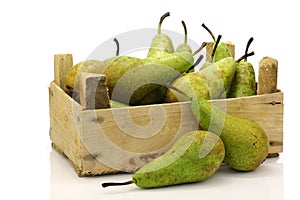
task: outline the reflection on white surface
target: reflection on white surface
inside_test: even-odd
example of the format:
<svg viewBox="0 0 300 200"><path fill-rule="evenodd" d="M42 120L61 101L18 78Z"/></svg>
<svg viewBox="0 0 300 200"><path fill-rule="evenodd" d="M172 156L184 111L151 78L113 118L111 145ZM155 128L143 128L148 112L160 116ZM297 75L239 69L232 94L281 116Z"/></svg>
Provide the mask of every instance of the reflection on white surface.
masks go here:
<svg viewBox="0 0 300 200"><path fill-rule="evenodd" d="M216 199L221 200L221 199L266 200L270 199L275 200L283 199L283 164L279 162L280 158L269 158L258 168L252 172L239 172L232 170L225 165L221 166L217 173L208 179L202 182L154 189L141 189L132 184L125 186L102 188L100 183L114 181L119 182L126 181L131 179L131 174L126 174L106 175L94 177L78 177L68 160L53 149L50 154L51 166L51 200L64 200L68 199L77 200L87 200L96 199L100 200L135 199L139 199L148 200L168 198L177 199L207 199L211 200Z"/></svg>

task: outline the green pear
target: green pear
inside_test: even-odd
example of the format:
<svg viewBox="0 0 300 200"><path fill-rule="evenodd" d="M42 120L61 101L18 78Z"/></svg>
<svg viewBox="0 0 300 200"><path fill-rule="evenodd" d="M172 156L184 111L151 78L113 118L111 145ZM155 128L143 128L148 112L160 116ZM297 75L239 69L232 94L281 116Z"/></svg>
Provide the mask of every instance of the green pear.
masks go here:
<svg viewBox="0 0 300 200"><path fill-rule="evenodd" d="M180 74L180 73L171 67L165 65L161 65L152 63L139 64L141 65L136 66L122 74L116 82L113 89L110 89L111 99L118 101L125 104L132 105L141 105L155 103L162 103L166 89L162 85L169 82ZM109 81L109 75L108 78Z"/></svg>
<svg viewBox="0 0 300 200"><path fill-rule="evenodd" d="M182 52L187 52L192 53L192 50L190 46L188 45L187 40L188 38L186 25L184 21L182 21L182 23L184 30L184 42L180 44L179 45L176 50L177 53Z"/></svg>
<svg viewBox="0 0 300 200"><path fill-rule="evenodd" d="M233 57L232 53L231 52L226 43L222 42L220 42L217 46L217 47L214 54L213 61L216 62L226 57ZM215 39L214 35L208 27L203 23L202 26L204 28L208 31L212 38L214 42L214 44L216 43L216 39Z"/></svg>
<svg viewBox="0 0 300 200"><path fill-rule="evenodd" d="M147 164L134 173L132 177L132 180L124 183L103 183L102 187L118 185L125 185L133 183L142 188L154 188L175 185L180 184L197 182L205 180L212 176L219 168L224 158L225 152L224 145L221 139L214 134L206 131L193 131L185 134L177 140L177 142L165 153Z"/></svg>
<svg viewBox="0 0 300 200"><path fill-rule="evenodd" d="M214 47L212 53L209 60L208 58L202 66L201 66L199 70L202 70L211 65L214 63L214 56L219 43L221 39L222 35L218 35L218 37L214 44Z"/></svg>
<svg viewBox="0 0 300 200"><path fill-rule="evenodd" d="M251 96L256 94L256 87L255 72L251 63L247 62L247 58L243 59L245 60L239 62L237 66L237 68L233 81L227 94L227 98L234 98L238 97ZM247 44L245 53L247 54L249 46L253 40L253 37L251 37L248 42Z"/></svg>
<svg viewBox="0 0 300 200"><path fill-rule="evenodd" d="M227 57L221 60L198 72L194 72L185 74L179 77L172 82L171 85L176 88L185 93L187 95L183 95L172 89L168 89L165 96L165 102L189 101L190 99L186 96L194 96L198 98L205 99L214 99L219 98L220 95L224 93L224 91L228 89L234 76L236 69L237 62L231 57Z"/></svg>
<svg viewBox="0 0 300 200"><path fill-rule="evenodd" d="M101 73L103 69L104 65L105 64L101 61L97 60L86 60L88 61L83 61L78 63L71 68L66 74L65 77L64 86L64 90L70 95L76 95L72 92L76 91L79 91L79 80L80 72L99 73Z"/></svg>
<svg viewBox="0 0 300 200"><path fill-rule="evenodd" d="M193 113L195 117L198 121L200 126L205 130L210 131L220 136L220 137L224 143L226 149L224 162L232 168L239 171L250 171L256 169L266 158L268 154L269 142L266 134L264 130L261 126L254 122L246 119L237 118L225 113L224 111L219 108L215 106L209 101L195 98L192 99L191 108Z"/></svg>
<svg viewBox="0 0 300 200"><path fill-rule="evenodd" d="M162 52L156 57L148 57L145 59L145 63L149 63L163 65L171 67L180 73L184 73L188 71L191 66L192 66L194 62L194 58L192 53L186 52L174 53Z"/></svg>
<svg viewBox="0 0 300 200"><path fill-rule="evenodd" d="M161 16L158 26L158 32L154 37L151 44L150 48L148 52L147 57L158 56L156 55L161 53L159 52L167 52L171 53L174 52L174 49L172 41L168 35L161 33L161 29L162 23L166 17L170 16L170 13L168 12Z"/></svg>
<svg viewBox="0 0 300 200"><path fill-rule="evenodd" d="M112 100L110 100L110 107L113 108L119 108L128 107L129 105L124 104L120 102Z"/></svg>
<svg viewBox="0 0 300 200"><path fill-rule="evenodd" d="M117 101L131 105L142 105L154 103L163 103L166 89L162 84L168 83L181 74L187 72L194 63L194 53L186 52L172 53L162 52L156 57L148 57L144 59L126 56L120 56L103 61L106 67L103 73L108 77L107 83L109 90L110 97ZM118 83L118 89L115 88Z"/></svg>
<svg viewBox="0 0 300 200"><path fill-rule="evenodd" d="M102 73L106 75L108 77L107 80L107 85L109 90L109 94L111 98L115 86L121 77L129 71L143 64L143 59L135 57L129 56L118 56L105 60L104 62L105 68Z"/></svg>
<svg viewBox="0 0 300 200"><path fill-rule="evenodd" d="M102 73L106 65L104 62L97 60L87 60L78 63L71 68L66 74L65 76L64 89L67 94L74 96L72 97L78 100L79 96L79 80L80 72L97 73ZM114 38L114 43L115 41L117 49L116 52L116 56L120 55L119 54L119 43L117 39L118 38Z"/></svg>

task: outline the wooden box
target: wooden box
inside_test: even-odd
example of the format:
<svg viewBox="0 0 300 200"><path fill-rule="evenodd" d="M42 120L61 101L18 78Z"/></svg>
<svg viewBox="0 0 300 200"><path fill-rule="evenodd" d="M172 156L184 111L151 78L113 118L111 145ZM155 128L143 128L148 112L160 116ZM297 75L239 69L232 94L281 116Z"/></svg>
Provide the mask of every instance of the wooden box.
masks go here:
<svg viewBox="0 0 300 200"><path fill-rule="evenodd" d="M69 54L55 55L55 80L50 83L49 90L50 122L50 136L53 147L68 158L74 167L79 176L91 176L111 173L124 172L133 172L139 168L163 153L182 135L192 130L198 129L198 124L194 118L190 108L190 102L176 103L171 103L123 108L87 109L75 101L60 87L63 83L63 78L65 73L69 68L73 66L72 55ZM234 116L244 118L255 121L263 127L268 136L270 144L269 155L274 156L283 151L283 93L279 91L276 93L231 99L214 100L215 104L221 107L226 107L226 112Z"/></svg>

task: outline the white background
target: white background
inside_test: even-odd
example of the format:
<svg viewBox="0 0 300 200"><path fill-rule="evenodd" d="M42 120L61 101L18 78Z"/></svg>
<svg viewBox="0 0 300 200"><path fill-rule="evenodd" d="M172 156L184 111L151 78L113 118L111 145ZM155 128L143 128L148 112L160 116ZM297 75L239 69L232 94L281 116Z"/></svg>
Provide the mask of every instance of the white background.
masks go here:
<svg viewBox="0 0 300 200"><path fill-rule="evenodd" d="M201 26L203 22L217 34L222 34L224 40L229 40L236 44L237 55L241 55L248 38L254 36L254 41L251 48L257 54L248 60L253 63L256 70L258 61L264 56L270 56L279 60L279 77L278 87L285 93L284 128L284 152L278 161L283 167L283 175L284 195L285 199L290 199L297 194L297 184L292 183L299 178L299 169L297 162L299 153L298 104L297 100L299 80L299 26L297 21L300 17L296 2L291 0L281 1L235 1L231 0L223 1L174 1L151 0L145 1L95 1L91 0L81 1L36 1L32 0L22 1L12 0L0 3L0 53L1 75L0 79L1 93L0 103L1 109L1 141L0 145L1 155L0 167L2 188L0 195L10 199L50 199L51 187L51 173L56 172L51 167L53 154L49 137L48 88L49 84L53 79L53 55L61 53L72 53L74 57L74 63L84 60L98 45L117 34L139 28L156 28L159 17L165 12L170 11L172 16L165 23L163 28L178 32L182 32L180 21L185 20L189 30L189 37L194 40L205 41L210 41L210 37ZM99 195L92 198L87 196L87 199L101 199L101 190L97 191L101 179L83 179L90 185L89 189ZM236 190L240 184L245 184L245 180L233 179L237 186L231 185L225 193L225 197ZM137 190L130 187L121 191L120 200L124 194L134 194ZM167 192L174 190L165 188L160 195L175 199ZM211 184L212 197L219 188ZM201 195L194 186L194 191L185 195ZM57 193L54 199L67 199ZM58 164L66 162L58 156ZM276 168L276 162L267 166ZM142 197L143 195L139 190L138 195L133 197ZM183 193L176 198L186 198ZM71 166L66 173L73 173ZM80 190L74 186L74 192ZM81 181L74 177L74 182ZM258 182L264 181L262 177ZM69 187L72 191L72 183ZM116 194L112 197L118 198Z"/></svg>

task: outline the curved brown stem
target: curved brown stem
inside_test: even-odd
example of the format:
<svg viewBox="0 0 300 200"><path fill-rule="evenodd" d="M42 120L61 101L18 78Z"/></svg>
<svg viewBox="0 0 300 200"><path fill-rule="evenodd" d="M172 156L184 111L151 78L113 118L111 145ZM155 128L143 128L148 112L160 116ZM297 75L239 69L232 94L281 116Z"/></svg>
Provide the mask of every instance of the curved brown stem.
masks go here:
<svg viewBox="0 0 300 200"><path fill-rule="evenodd" d="M166 17L170 16L170 12L169 12L165 13L165 14L161 16L158 27L158 34L162 33L161 32L161 27L162 23Z"/></svg>
<svg viewBox="0 0 300 200"><path fill-rule="evenodd" d="M213 39L214 43L216 40L214 35L208 27L203 23L202 26L204 28L207 30Z"/></svg>
<svg viewBox="0 0 300 200"><path fill-rule="evenodd" d="M194 52L193 51L193 56L200 52L207 44L206 42L203 42L199 48Z"/></svg>
<svg viewBox="0 0 300 200"><path fill-rule="evenodd" d="M253 50L251 53L248 53L244 55L237 60L235 61L238 62L239 62L246 58L250 56L253 56L254 54Z"/></svg>
<svg viewBox="0 0 300 200"><path fill-rule="evenodd" d="M186 25L184 21L181 21L184 29L184 33L185 37L184 39L184 43L187 44L187 30Z"/></svg>
<svg viewBox="0 0 300 200"><path fill-rule="evenodd" d="M116 52L116 56L119 56L119 52L120 48L119 45L119 41L115 38L114 37L114 41L116 44L117 48Z"/></svg>
<svg viewBox="0 0 300 200"><path fill-rule="evenodd" d="M218 35L217 39L214 46L211 57L212 62L218 45L222 37L222 35Z"/></svg>
<svg viewBox="0 0 300 200"><path fill-rule="evenodd" d="M248 53L248 50L251 43L252 43L254 39L252 36L248 41L246 46L245 55ZM243 60L246 61L247 61L247 57Z"/></svg>

